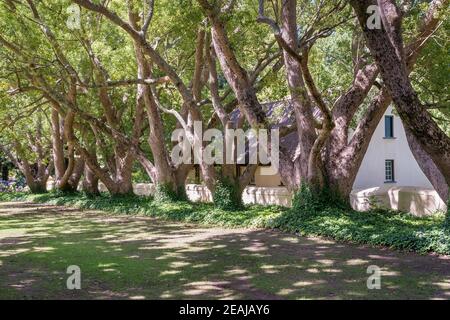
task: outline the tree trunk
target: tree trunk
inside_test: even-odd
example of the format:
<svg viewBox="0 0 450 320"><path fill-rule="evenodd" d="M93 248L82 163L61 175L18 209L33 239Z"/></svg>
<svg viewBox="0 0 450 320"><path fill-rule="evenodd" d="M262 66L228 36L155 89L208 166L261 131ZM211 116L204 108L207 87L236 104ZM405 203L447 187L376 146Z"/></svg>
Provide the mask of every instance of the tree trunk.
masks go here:
<svg viewBox="0 0 450 320"><path fill-rule="evenodd" d="M355 80L351 88L341 97L337 100L333 109L333 120L336 125L333 130L324 156L329 183L332 190L339 195L341 199L348 199L350 193L357 174L374 132L384 113L392 100L387 88L383 87L377 96L372 101L363 117L360 121L351 140L347 144L348 138L348 130L350 122L372 86L378 73L378 68L374 63L361 68L356 74ZM439 4L440 0L434 0L425 16L416 36L405 48L407 53L406 58L407 72L410 73L421 51L433 33L439 25L439 16L436 12L440 9ZM430 177L437 174L430 163L426 164L429 174L420 163L420 157L415 155L418 162L436 189L441 195L446 188L442 186L442 179L437 179ZM410 144L411 149L415 154L414 146Z"/></svg>
<svg viewBox="0 0 450 320"><path fill-rule="evenodd" d="M366 27L368 16L366 12L367 7L377 3L369 0L361 1L352 0L351 3L355 10L366 38L367 44L380 70L383 79L392 97L399 115L405 127L407 127L430 157L443 175L448 185L450 184L450 139L433 120L428 112L421 104L412 86L409 78L403 45L401 30L402 17L400 11L392 0L379 0L378 3L383 23L383 29L378 29L371 30Z"/></svg>
<svg viewBox="0 0 450 320"><path fill-rule="evenodd" d="M82 186L83 192L84 192L89 195L99 195L100 193L98 187L98 183L99 179L98 178L95 174L89 167L90 166L86 165L84 167L84 177L82 182Z"/></svg>
<svg viewBox="0 0 450 320"><path fill-rule="evenodd" d="M4 181L8 181L9 179L9 169L7 165L5 164L4 164L0 166L1 170L1 174L3 182Z"/></svg>
<svg viewBox="0 0 450 320"><path fill-rule="evenodd" d="M72 111L68 111L64 121L64 133L65 139L62 139L60 132L60 124L58 112L54 109L52 109L52 137L53 157L55 165L55 189L64 192L73 192L77 191L78 186L84 167L84 159L81 157L77 157L74 142L74 125L75 115ZM68 149L68 165L65 164L64 141L67 141Z"/></svg>
<svg viewBox="0 0 450 320"><path fill-rule="evenodd" d="M22 173L24 174L26 182L31 192L36 194L43 193L47 193L47 183L49 175L50 168L44 172L37 169L38 165L34 163L33 168L30 164L25 158L18 162L18 166Z"/></svg>
<svg viewBox="0 0 450 320"><path fill-rule="evenodd" d="M227 81L233 90L238 100L240 109L246 117L250 125L254 128L264 128L266 124L266 116L256 96L255 90L250 80L249 80L247 72L243 69L237 60L235 55L230 45L223 23L215 10L210 10L204 7L212 26L211 31L212 40L216 54L220 63L221 68Z"/></svg>
<svg viewBox="0 0 450 320"><path fill-rule="evenodd" d="M52 140L52 148L55 167L55 183L57 184L58 182L63 176L65 172L64 154L64 150L63 141L61 135L61 126L59 114L56 109L52 108L51 114Z"/></svg>
<svg viewBox="0 0 450 320"><path fill-rule="evenodd" d="M148 143L152 152L154 164L149 161L142 152L137 155L139 161L155 185L158 193L157 197L163 199L180 198L184 199L186 197L185 192L185 180L188 174L182 179L182 174L177 178L176 168L172 167L165 141L164 134L164 129L161 115L153 95L152 91L148 85L138 85L138 90L137 103L143 105L146 111L149 128ZM146 79L151 77L151 71L150 66L141 49L139 44L135 43L135 52L138 65L138 77Z"/></svg>
<svg viewBox="0 0 450 320"><path fill-rule="evenodd" d="M311 161L315 163L310 163L310 156L317 137L315 129L315 124L311 104L302 74L302 68L300 62L293 57L289 52L283 50L284 63L286 71L286 75L296 119L300 151L299 155L294 161L299 163L293 166L293 170L299 170L300 179L299 183L317 181L318 177L319 157L314 157ZM297 23L296 19L297 5L297 0L284 0L282 5L281 20L281 37L292 50L297 51L298 45ZM314 172L309 173L309 169Z"/></svg>
<svg viewBox="0 0 450 320"><path fill-rule="evenodd" d="M386 110L391 102L391 99L386 89L383 89L372 101L363 117L360 121L350 141L337 153L331 152L327 154L326 162L326 168L328 183L331 191L339 197L343 201L348 202L351 191L358 172L374 133Z"/></svg>
<svg viewBox="0 0 450 320"><path fill-rule="evenodd" d="M444 202L447 203L449 196L449 189L444 176L442 174L437 167L430 156L425 152L416 138L408 127L405 127L405 131L408 143L411 150L419 166L422 170L425 175L431 183L436 191Z"/></svg>

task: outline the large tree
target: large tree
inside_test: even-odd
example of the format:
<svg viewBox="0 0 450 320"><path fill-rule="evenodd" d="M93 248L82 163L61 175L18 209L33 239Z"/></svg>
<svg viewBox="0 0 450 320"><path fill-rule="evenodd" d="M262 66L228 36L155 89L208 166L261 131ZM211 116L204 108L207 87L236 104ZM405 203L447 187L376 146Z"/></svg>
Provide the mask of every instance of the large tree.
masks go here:
<svg viewBox="0 0 450 320"><path fill-rule="evenodd" d="M393 0L366 0L364 1L351 1L365 36L366 42L379 69L387 90L392 97L393 101L407 131L418 143L429 156L442 174L448 185L450 184L450 139L434 120L424 104L419 100L418 96L411 83L409 75L411 67L411 62L408 56L408 50L412 51L412 55L418 54L409 47L404 47L404 31L402 27L404 13ZM382 22L380 28L369 28L367 22L370 16L367 12L368 6L377 6L377 10ZM431 8L437 8L433 11L424 18L430 20L440 16L436 13L437 9L447 9L448 0L432 1ZM424 41L428 38L422 34L420 40ZM421 46L420 41L411 45Z"/></svg>
<svg viewBox="0 0 450 320"><path fill-rule="evenodd" d="M214 195L218 185L229 184L232 200L237 203L258 166L250 164L241 175L235 165L224 164L218 168L202 160L206 144L194 129L199 122L202 129L215 128L225 133L227 129L247 129L264 130L281 127L273 121L273 114L263 102L288 99L293 121L279 131L283 142L290 141L294 147L280 149L280 173L283 183L294 193L304 182L318 191L330 189L346 202L371 138L392 98L397 101L365 30L360 29L347 1L328 2L324 1L288 0L271 3L264 1L225 2L199 0L192 6L181 3L178 10L169 10L172 3L165 1L128 1L121 3L108 3L80 0L45 5L26 0L19 5L15 2L3 3L1 7L3 20L0 52L5 59L3 83L11 96L37 95L45 99L55 169L56 188L74 191L84 170L84 187L96 194L98 178L114 194L132 193L132 177L136 162L140 163L159 191L176 198L184 197L185 178L193 167L193 163L175 163L171 156L173 129L182 128L189 143L199 145L194 151L206 185ZM407 77L416 65L419 54L440 29L444 0L434 0L427 6L411 6L405 19L412 31L396 48L402 52ZM423 144L411 126L406 125L407 137L420 166L443 198L447 189L442 165ZM64 18L52 13L63 10L72 2L82 7L80 29L68 31ZM237 158L235 145L229 156Z"/></svg>

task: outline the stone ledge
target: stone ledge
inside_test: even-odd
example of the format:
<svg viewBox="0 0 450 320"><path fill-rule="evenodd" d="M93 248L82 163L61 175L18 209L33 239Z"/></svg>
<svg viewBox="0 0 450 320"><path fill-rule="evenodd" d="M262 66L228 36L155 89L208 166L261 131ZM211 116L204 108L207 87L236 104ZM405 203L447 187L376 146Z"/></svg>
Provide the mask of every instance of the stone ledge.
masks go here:
<svg viewBox="0 0 450 320"><path fill-rule="evenodd" d="M390 187L385 186L367 189L351 191L350 202L353 209L360 211L366 211L376 206L396 210L408 212L418 216L430 215L438 211L443 211L447 210L446 204L440 198L435 190L411 186L399 187ZM289 207L292 205L292 194L284 187L264 187L248 186L243 193L243 203L248 204L271 205L277 205ZM195 202L212 202L212 195L205 185L191 184L186 184L186 192L189 199ZM136 194L142 196L149 196L155 193L155 188L153 184L149 183L138 183L133 185L133 189ZM99 190L103 192L107 191L106 187L101 183L99 183ZM51 179L47 185L48 189L53 189L53 181Z"/></svg>

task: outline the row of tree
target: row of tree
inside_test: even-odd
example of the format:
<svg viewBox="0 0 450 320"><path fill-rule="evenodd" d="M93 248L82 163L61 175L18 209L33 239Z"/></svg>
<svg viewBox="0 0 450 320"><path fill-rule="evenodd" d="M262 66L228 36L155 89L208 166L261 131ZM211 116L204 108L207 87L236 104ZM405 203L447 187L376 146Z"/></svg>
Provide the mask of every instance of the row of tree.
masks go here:
<svg viewBox="0 0 450 320"><path fill-rule="evenodd" d="M305 183L316 191L329 190L346 202L375 128L392 102L404 124L411 149L419 164L443 199L447 199L450 180L450 139L448 135L449 108L445 106L447 93L441 87L449 79L441 69L449 64L445 59L448 5L448 0L418 1L371 0L328 1L284 0L263 1L161 0L94 1L84 0L62 1L6 0L1 2L0 65L2 94L0 98L1 150L23 173L31 192L44 192L49 175L54 175L56 189L63 191L75 191L81 179L84 191L98 194L98 181L102 182L111 194L130 194L137 162L155 185L159 196L185 198L185 182L194 164L174 164L171 159L171 132L177 128L183 128L189 141L200 141L194 130L194 123L200 121L204 128L238 128L269 129L279 125L269 119L262 102L289 98L293 113L293 125L281 128L281 136L295 135L297 148L281 148L279 172L284 185L294 192ZM240 175L234 165L215 166L201 161L199 165L203 181L214 195L219 185L228 185L233 202L240 203L242 192L255 174L257 165L248 165ZM379 19L379 27L368 24L372 19ZM373 4L377 6L375 11L368 10Z"/></svg>

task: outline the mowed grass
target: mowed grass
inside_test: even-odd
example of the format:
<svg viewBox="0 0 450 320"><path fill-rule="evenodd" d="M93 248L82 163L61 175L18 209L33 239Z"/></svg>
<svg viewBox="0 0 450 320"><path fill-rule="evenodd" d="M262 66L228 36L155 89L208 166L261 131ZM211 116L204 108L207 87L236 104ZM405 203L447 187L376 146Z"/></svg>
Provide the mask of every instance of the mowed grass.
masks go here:
<svg viewBox="0 0 450 320"><path fill-rule="evenodd" d="M420 298L450 299L450 262L448 258L436 256L426 256L383 249L341 244L317 238L307 238L267 230L218 228L151 218L140 215L126 216L97 211L19 202L0 203L0 299L107 299L199 299L375 299ZM382 269L381 290L367 290L367 267L375 264ZM72 264L81 268L82 290L66 289L67 269Z"/></svg>
<svg viewBox="0 0 450 320"><path fill-rule="evenodd" d="M234 228L238 227L253 228L275 229L305 236L320 236L346 243L367 244L374 246L384 246L394 249L417 252L422 254L435 253L446 255L450 255L450 227L445 227L444 221L445 217L444 213L426 217L416 217L406 213L400 213L383 210L376 210L368 212L358 212L345 208L325 207L318 211L310 214L299 213L294 210L275 206L248 206L238 211L228 211L217 209L211 204L181 202L165 203L155 202L152 198L134 196L120 197L112 197L106 194L93 198L77 193L68 195L51 193L39 195L24 194L0 194L0 200L19 200L70 206L75 208L101 210L109 213L155 217L166 220Z"/></svg>

